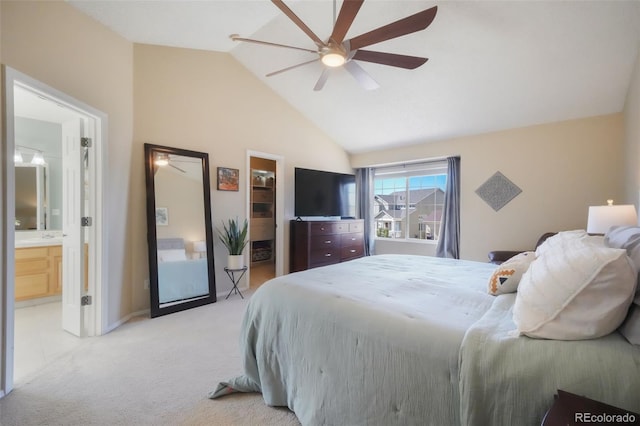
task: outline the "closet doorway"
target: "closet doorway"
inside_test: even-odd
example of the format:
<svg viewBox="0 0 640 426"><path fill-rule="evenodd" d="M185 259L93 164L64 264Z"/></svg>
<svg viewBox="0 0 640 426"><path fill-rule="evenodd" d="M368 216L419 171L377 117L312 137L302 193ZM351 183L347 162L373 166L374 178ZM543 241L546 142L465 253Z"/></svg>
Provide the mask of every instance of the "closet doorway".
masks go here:
<svg viewBox="0 0 640 426"><path fill-rule="evenodd" d="M248 246L250 263L249 274L249 282L250 288L255 289L268 280L282 274L283 269L282 226L282 179L278 179L281 174L282 157L256 152L248 152L248 199L249 237L250 241Z"/></svg>

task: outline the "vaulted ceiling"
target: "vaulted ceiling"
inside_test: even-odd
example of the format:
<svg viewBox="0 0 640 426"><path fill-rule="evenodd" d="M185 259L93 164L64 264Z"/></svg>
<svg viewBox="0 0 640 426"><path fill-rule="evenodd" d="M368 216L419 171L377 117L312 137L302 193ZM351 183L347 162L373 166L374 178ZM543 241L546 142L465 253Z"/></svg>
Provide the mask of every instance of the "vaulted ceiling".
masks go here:
<svg viewBox="0 0 640 426"><path fill-rule="evenodd" d="M425 30L371 46L366 49L430 58L428 62L414 71L363 62L359 64L381 86L375 90L364 90L344 68L333 69L322 91L312 90L324 67L319 61L268 77L268 73L316 58L316 54L297 50L230 41L230 34L310 49L316 48L312 40L274 5L267 0L195 1L136 1L68 0L72 5L133 42L228 52L261 80L350 152L354 153L538 124L618 112L622 110L640 45L640 2L635 0L621 1L474 1L366 0L347 34L347 39L436 5L438 12L432 24ZM334 2L330 0L285 0L286 4L323 40L331 34L334 18ZM342 1L336 1L338 12Z"/></svg>

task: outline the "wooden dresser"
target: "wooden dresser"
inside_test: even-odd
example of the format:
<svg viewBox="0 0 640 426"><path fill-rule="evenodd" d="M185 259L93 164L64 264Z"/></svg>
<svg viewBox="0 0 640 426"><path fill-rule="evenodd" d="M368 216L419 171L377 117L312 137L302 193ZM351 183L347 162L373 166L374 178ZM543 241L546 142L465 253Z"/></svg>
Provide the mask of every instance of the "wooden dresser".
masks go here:
<svg viewBox="0 0 640 426"><path fill-rule="evenodd" d="M307 221L291 220L290 225L290 271L295 272L354 259L364 256L364 220L353 220L325 221Z"/></svg>

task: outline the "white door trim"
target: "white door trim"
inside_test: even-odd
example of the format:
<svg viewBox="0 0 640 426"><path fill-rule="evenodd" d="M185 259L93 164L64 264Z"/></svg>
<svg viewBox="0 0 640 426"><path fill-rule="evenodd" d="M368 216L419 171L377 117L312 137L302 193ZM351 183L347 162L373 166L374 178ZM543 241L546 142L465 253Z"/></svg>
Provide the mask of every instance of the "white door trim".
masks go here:
<svg viewBox="0 0 640 426"><path fill-rule="evenodd" d="M251 217L251 205L250 201L251 193L251 184L252 180L251 173L251 165L250 161L251 157L257 157L272 160L276 162L275 197L276 204L275 215L276 230L275 231L275 242L276 248L275 253L276 257L275 268L275 276L280 276L284 274L284 250L283 246L284 238L284 225L283 221L284 213L284 156L255 151L251 150L247 150L246 163L246 180L247 184L246 199L246 216L249 221ZM250 274L247 278L247 283L250 283ZM248 275L251 272L249 268Z"/></svg>
<svg viewBox="0 0 640 426"><path fill-rule="evenodd" d="M87 335L100 335L108 331L108 289L107 250L108 246L107 227L103 218L107 217L103 200L107 192L108 181L104 175L107 162L107 115L100 111L70 96L7 66L2 66L2 79L4 99L4 132L3 136L4 146L0 153L0 186L4 195L0 201L1 220L0 233L0 268L3 284L0 288L0 398L8 393L13 389L14 341L14 284L15 278L14 258L15 235L14 227L15 211L15 174L13 162L14 142L14 85L20 85L47 98L52 99L68 108L88 117L94 127L95 166L91 171L90 182L95 185L91 211L95 212L93 226L89 228L91 249L89 253L96 253L89 258L90 266L90 293L94 295L94 304L87 326Z"/></svg>

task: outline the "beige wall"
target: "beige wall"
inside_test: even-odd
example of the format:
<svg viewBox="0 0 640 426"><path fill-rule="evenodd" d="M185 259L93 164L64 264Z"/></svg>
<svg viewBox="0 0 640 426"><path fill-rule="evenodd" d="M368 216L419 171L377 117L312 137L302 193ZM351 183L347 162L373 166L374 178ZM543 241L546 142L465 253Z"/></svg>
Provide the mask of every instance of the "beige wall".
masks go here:
<svg viewBox="0 0 640 426"><path fill-rule="evenodd" d="M384 151L352 155L352 166L360 167L384 163L454 155L461 155L461 258L486 262L488 250L496 249L524 249L532 247L542 232L586 228L588 206L606 204L606 199L611 198L619 202L624 201L623 178L623 114L610 115L510 130ZM497 171L499 171L522 189L521 193L497 213L475 194L475 190ZM424 254L434 253L434 246L415 245L409 250ZM387 250L389 245L377 244L376 253Z"/></svg>
<svg viewBox="0 0 640 426"><path fill-rule="evenodd" d="M640 50L639 50L625 104L624 113L625 143L625 169L626 173L625 182L626 202L634 204L638 210L640 202Z"/></svg>
<svg viewBox="0 0 640 426"><path fill-rule="evenodd" d="M108 257L109 283L105 283L108 287L109 301L108 322L112 325L132 311L130 230L128 218L129 174L131 152L130 148L133 129L133 45L64 2L8 1L4 0L0 2L1 18L1 62L99 110L108 115L108 139L106 148L109 174L105 202L108 219Z"/></svg>
<svg viewBox="0 0 640 426"><path fill-rule="evenodd" d="M214 187L216 166L240 168L241 189L238 193L212 190L213 216L216 223L231 216L244 218L246 198L246 150L255 150L285 157L285 220L293 217L293 166L350 172L349 160L344 152L312 124L252 76L228 54L131 44L63 2L0 1L0 61L108 114L108 153L109 181L106 199L109 221L109 324L113 324L130 313L148 307L148 292L142 288L147 275L146 226L144 199L143 142L148 142L209 152ZM640 94L640 66L636 65L634 84L628 95L624 121L622 114L538 126L353 156L353 167L438 156L462 155L462 257L484 261L488 250L496 248L527 248L545 231L585 227L587 206L602 203L608 198L637 202L640 175L637 158L640 150ZM498 169L522 188L524 192L496 213L474 194L474 190ZM219 273L224 265L224 248L216 241L216 258L218 289L227 288L226 277ZM623 181L623 148L627 158L627 186L625 191ZM285 263L288 263L288 227L284 222L285 236Z"/></svg>
<svg viewBox="0 0 640 426"><path fill-rule="evenodd" d="M228 54L204 51L135 44L134 49L134 81L135 117L134 142L130 149L132 156L131 219L135 232L131 235L134 260L133 290L134 310L148 306L148 292L143 291L143 280L148 277L147 264L145 202L143 142L176 147L180 147L209 153L212 176L212 216L215 227L220 227L221 221L238 216L242 221L246 216L247 188L246 176L247 149L285 157L284 181L285 185L285 222L277 226L284 226L284 270L288 272L288 220L293 218L293 170L296 166L344 172L352 172L347 154L308 120L258 80ZM220 166L240 169L240 192L216 191L215 170ZM217 289L219 293L230 288L230 283L222 268L226 265L226 250L217 239L214 245Z"/></svg>
<svg viewBox="0 0 640 426"><path fill-rule="evenodd" d="M149 306L149 295L142 285L148 276L144 198L143 143L148 142L203 151L210 154L213 186L216 166L234 167L241 170L241 190L237 192L212 191L213 217L217 223L224 218L246 215L245 179L246 149L285 156L285 219L293 216L293 167L298 166L351 172L347 155L312 124L252 76L228 54L147 46L135 46L63 2L1 1L1 5L1 62L108 114L108 192L106 198L109 237L108 268L110 272L108 324L113 325L127 315ZM216 262L218 289L227 288L226 278L221 271L225 263L224 248L216 242ZM285 234L285 270L288 269L288 234ZM134 74L136 104L134 113Z"/></svg>

